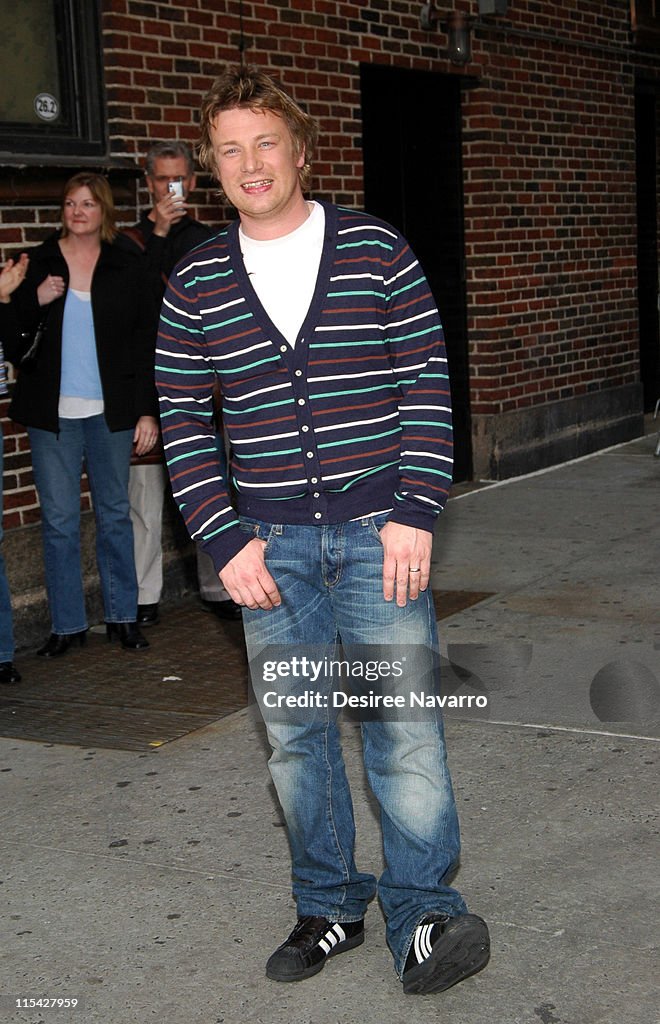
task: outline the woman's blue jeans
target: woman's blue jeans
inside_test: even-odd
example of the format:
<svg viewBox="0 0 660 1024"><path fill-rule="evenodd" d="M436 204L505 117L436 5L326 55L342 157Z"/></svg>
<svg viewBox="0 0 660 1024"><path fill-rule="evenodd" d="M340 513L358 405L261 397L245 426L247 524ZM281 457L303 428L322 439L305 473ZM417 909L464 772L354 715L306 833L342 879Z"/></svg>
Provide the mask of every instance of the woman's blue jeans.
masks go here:
<svg viewBox="0 0 660 1024"><path fill-rule="evenodd" d="M3 509L2 492L4 439L0 428L0 663L12 662L14 654L14 647L13 624L10 592L6 574L4 558L2 551L3 531L2 521Z"/></svg>
<svg viewBox="0 0 660 1024"><path fill-rule="evenodd" d="M458 862L460 846L458 821L446 755L440 712L428 712L414 722L405 712L393 720L374 719L361 721L364 764L370 786L379 803L386 868L377 883L374 876L358 871L354 858L355 829L352 804L335 716L330 707L293 715L263 714L272 751L269 767L287 823L293 866L293 891L299 916L318 915L337 922L363 919L369 901L377 890L387 922L387 939L400 975L416 928L425 913L436 911L457 915L467 911L461 895L446 882ZM379 516L332 526L293 526L268 524L242 517L242 528L266 541L265 561L280 590L282 605L270 611L244 609L243 621L251 666L261 662L267 650L290 651L290 658L322 650L331 655L339 639L344 652L358 651L374 660L420 646L437 651L435 615L428 591L402 609L382 597L383 553L379 533L387 517ZM310 682L290 675L277 681L277 694L301 694Z"/></svg>
<svg viewBox="0 0 660 1024"><path fill-rule="evenodd" d="M96 559L100 578L106 622L135 622L137 615L137 587L133 548L133 534L129 510L128 481L133 430L110 432L102 415L79 419L59 419L59 433L28 428L35 482L40 500L46 586L54 634L73 634L87 628L81 561L80 532L80 482L84 462L90 485L96 525Z"/></svg>

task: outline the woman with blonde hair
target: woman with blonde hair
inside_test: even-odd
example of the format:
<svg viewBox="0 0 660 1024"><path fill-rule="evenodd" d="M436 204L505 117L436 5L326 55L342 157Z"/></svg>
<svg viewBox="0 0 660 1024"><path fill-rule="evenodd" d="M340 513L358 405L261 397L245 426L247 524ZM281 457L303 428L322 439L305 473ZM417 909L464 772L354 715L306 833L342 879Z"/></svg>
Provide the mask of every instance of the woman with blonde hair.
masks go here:
<svg viewBox="0 0 660 1024"><path fill-rule="evenodd" d="M123 647L134 651L149 646L137 627L137 590L127 487L131 452L144 453L154 445L158 432L153 367L157 315L143 277L140 260L116 240L114 205L110 185L102 175L84 172L74 175L64 186L61 230L32 251L25 281L0 312L6 354L19 370L9 416L27 428L32 451L34 478L41 506L46 583L53 632L37 653L46 659L63 655L73 643L84 644L87 627L80 551L80 478L84 466L88 475L96 523L96 553L109 639L118 639ZM31 343L39 326L43 333L36 351Z"/></svg>

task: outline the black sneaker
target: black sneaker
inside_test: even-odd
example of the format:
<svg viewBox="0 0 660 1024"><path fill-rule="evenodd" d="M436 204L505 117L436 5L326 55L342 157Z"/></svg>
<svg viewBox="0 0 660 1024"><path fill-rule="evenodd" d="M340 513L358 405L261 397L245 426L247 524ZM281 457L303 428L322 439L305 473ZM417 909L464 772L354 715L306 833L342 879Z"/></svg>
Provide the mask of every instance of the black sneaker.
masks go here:
<svg viewBox="0 0 660 1024"><path fill-rule="evenodd" d="M299 919L297 924L286 941L271 955L266 965L266 976L272 980L283 982L291 982L303 980L316 974L322 970L328 958L362 944L364 940L364 921L333 923L324 917L314 916L306 916Z"/></svg>
<svg viewBox="0 0 660 1024"><path fill-rule="evenodd" d="M428 914L416 929L402 978L404 994L428 994L440 992L481 970L488 963L490 952L489 932L486 923L478 916L470 914L453 917L443 914Z"/></svg>

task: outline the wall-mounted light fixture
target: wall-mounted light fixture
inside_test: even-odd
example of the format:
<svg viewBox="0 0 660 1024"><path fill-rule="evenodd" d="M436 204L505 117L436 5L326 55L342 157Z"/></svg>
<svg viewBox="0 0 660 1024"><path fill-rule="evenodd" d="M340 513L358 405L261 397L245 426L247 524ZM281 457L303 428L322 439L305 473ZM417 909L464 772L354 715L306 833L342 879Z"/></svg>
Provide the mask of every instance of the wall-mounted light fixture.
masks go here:
<svg viewBox="0 0 660 1024"><path fill-rule="evenodd" d="M479 0L478 4L479 8L479 14L486 15L506 15L507 12L508 0Z"/></svg>
<svg viewBox="0 0 660 1024"><path fill-rule="evenodd" d="M433 2L422 5L420 13L420 24L423 30L432 31L437 24L447 33L448 38L447 55L452 62L458 65L465 65L472 59L471 48L471 31L474 23L479 24L478 20L462 12L453 12L443 15L437 10ZM508 0L478 0L479 15L494 15L499 16L507 14Z"/></svg>
<svg viewBox="0 0 660 1024"><path fill-rule="evenodd" d="M447 54L450 60L457 65L464 65L470 62L472 56L471 51L471 34L472 18L467 14L460 12L452 12L443 16L435 7L433 3L423 4L420 14L420 24L423 30L431 30L439 23L442 29L446 31L448 39Z"/></svg>

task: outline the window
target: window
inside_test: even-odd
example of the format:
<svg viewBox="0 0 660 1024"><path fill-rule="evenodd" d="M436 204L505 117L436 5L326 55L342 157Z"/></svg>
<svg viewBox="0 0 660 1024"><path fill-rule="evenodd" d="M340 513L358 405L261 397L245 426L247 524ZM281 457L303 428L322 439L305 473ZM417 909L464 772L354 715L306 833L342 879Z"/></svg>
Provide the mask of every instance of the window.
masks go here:
<svg viewBox="0 0 660 1024"><path fill-rule="evenodd" d="M101 155L106 152L106 141L101 73L101 49L97 0L20 0L20 3L3 3L0 9L0 63L3 80L0 92L0 162L15 162L18 156L77 157Z"/></svg>

